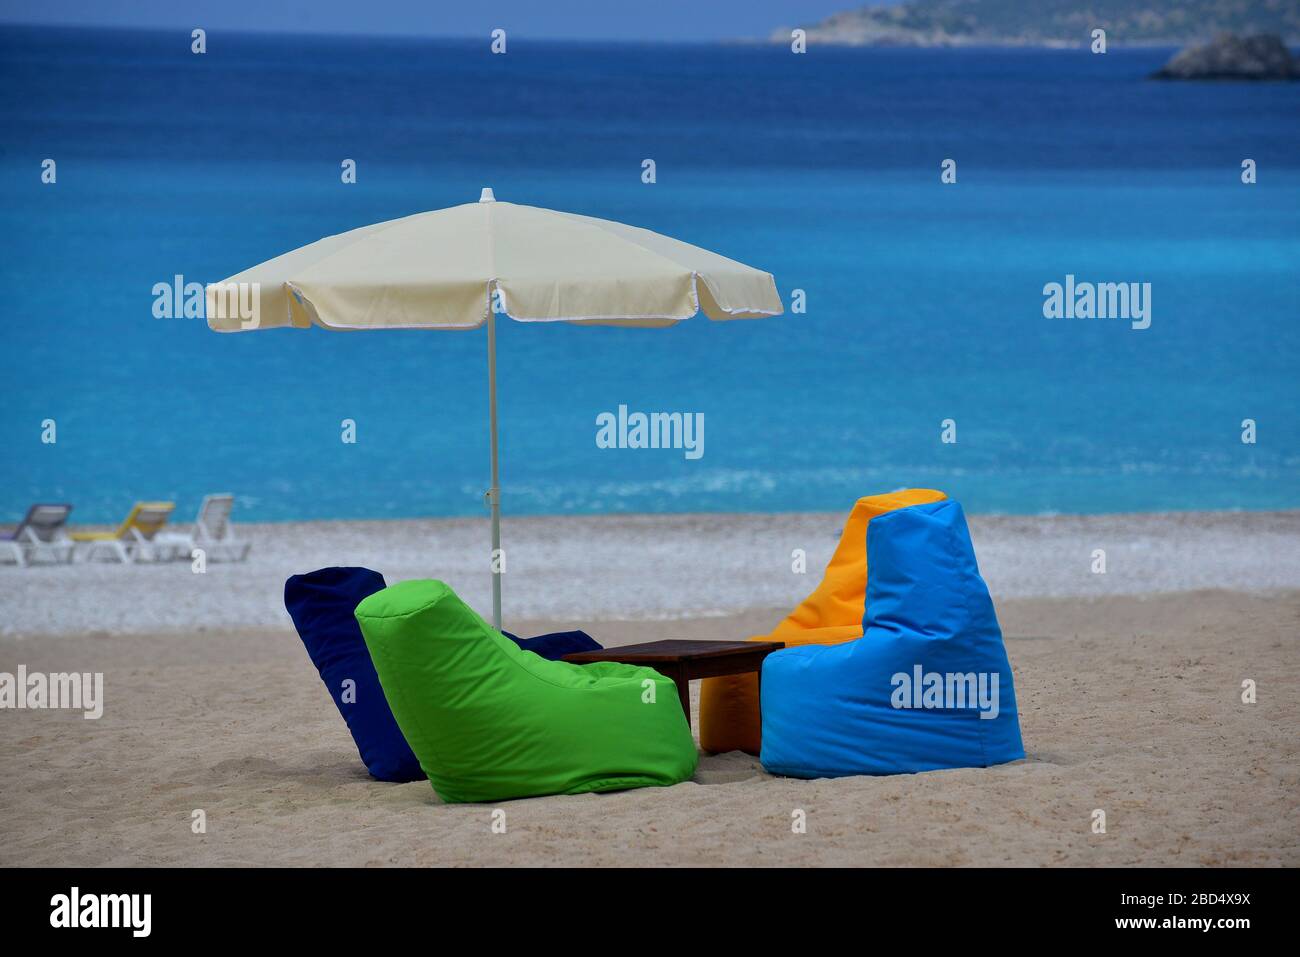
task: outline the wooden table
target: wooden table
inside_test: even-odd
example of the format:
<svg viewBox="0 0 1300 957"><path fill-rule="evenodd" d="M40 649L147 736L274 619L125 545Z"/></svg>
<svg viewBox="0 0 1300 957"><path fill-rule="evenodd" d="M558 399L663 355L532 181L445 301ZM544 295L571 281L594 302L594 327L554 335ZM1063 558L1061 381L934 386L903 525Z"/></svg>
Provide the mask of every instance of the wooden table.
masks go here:
<svg viewBox="0 0 1300 957"><path fill-rule="evenodd" d="M674 640L670 639L608 648L597 651L575 653L565 656L563 660L576 664L599 662L617 662L650 667L673 680L676 685L688 726L691 722L689 680L752 672L757 672L760 680L762 664L767 655L785 647L783 642L693 640Z"/></svg>

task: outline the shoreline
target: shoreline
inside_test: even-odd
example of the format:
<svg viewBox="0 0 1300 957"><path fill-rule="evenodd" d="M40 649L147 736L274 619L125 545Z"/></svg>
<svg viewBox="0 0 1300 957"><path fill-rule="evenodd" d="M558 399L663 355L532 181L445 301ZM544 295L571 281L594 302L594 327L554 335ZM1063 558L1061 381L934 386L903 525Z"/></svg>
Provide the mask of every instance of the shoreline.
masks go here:
<svg viewBox="0 0 1300 957"><path fill-rule="evenodd" d="M790 610L815 587L839 537L845 513L690 513L503 517L505 625L523 619L547 619L577 628L594 619L648 621L720 617L758 608ZM282 602L282 586L288 576L328 565L363 565L381 571L389 583L412 578L442 578L482 614L490 605L488 518L297 522L236 524L237 535L253 543L246 563L209 563L205 574L193 574L189 561L126 565L104 562L0 568L0 635L26 637L63 634L136 634L215 629L252 630L290 627ZM1184 512L1038 516L977 515L968 517L980 567L996 603L1015 598L1068 597L1091 599L1213 590L1265 594L1300 588L1300 510L1263 512ZM1095 572L1098 549L1105 552L1105 572ZM797 549L805 555L803 573L794 570Z"/></svg>

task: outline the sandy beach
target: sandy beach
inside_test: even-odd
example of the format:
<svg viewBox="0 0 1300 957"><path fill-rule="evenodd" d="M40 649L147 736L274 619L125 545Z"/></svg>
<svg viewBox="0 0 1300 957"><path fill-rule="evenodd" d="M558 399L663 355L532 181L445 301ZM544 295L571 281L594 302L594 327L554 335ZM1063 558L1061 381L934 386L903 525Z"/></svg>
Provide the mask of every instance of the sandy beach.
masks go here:
<svg viewBox="0 0 1300 957"><path fill-rule="evenodd" d="M467 559L483 548L484 522L474 520L245 526L254 546L249 562L194 575L188 565L0 569L0 671L103 671L104 717L91 721L72 711L5 711L0 717L0 865L966 865L1300 865L1300 561L1300 512L971 519L976 548L998 608L1015 677L1027 759L1011 765L893 777L803 781L770 776L746 754L705 755L693 780L671 788L505 802L506 834L493 833L489 805L442 805L427 783L396 785L371 781L279 601L285 575L330 563L369 564L395 579L444 577L482 610L488 581ZM668 637L736 638L765 632L816 583L843 519L835 515L520 518L507 522L506 626L525 634L580 625L608 645ZM809 573L792 574L790 552L806 549ZM791 833L794 811L807 812L807 834ZM1245 679L1257 682L1258 702L1240 700ZM1106 550L1107 573L1090 571L1097 548ZM206 834L190 830L194 810L206 812ZM1106 834L1091 831L1096 809L1106 811Z"/></svg>

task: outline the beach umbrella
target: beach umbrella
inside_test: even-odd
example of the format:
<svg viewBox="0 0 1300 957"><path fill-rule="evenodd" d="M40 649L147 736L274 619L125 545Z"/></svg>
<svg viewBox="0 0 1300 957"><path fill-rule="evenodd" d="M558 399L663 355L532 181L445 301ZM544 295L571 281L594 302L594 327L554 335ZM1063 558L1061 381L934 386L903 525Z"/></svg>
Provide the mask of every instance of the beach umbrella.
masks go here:
<svg viewBox="0 0 1300 957"><path fill-rule="evenodd" d="M410 329L487 329L491 485L486 495L491 514L492 555L500 554L500 510L494 302L505 316L516 321L666 328L701 311L712 320L769 317L784 311L772 275L700 248L645 229L582 215L496 201L491 188L484 188L479 201L366 226L319 240L206 287L208 325L216 331L231 332L283 327L341 330ZM501 628L500 574L493 562L493 626Z"/></svg>

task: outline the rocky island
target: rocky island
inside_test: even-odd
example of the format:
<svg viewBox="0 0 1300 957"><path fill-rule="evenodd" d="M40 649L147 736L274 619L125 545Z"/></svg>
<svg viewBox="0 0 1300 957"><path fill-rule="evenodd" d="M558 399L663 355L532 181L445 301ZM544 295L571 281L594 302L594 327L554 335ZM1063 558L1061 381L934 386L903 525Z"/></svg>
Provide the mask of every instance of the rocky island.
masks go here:
<svg viewBox="0 0 1300 957"><path fill-rule="evenodd" d="M1246 80L1283 80L1300 78L1300 64L1277 35L1267 34L1243 37L1225 34L1208 43L1191 45L1174 56L1163 68L1151 75L1157 79Z"/></svg>

